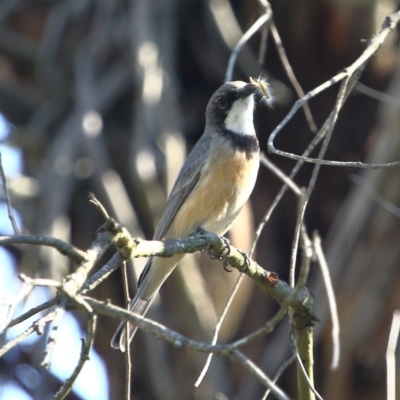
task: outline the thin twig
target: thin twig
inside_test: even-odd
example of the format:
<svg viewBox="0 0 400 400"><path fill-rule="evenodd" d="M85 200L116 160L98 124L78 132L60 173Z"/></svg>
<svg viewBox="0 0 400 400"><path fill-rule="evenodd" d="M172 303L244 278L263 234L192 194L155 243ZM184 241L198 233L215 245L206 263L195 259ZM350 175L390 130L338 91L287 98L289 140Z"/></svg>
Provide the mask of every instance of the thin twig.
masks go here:
<svg viewBox="0 0 400 400"><path fill-rule="evenodd" d="M305 378L306 379L311 390L318 398L318 399L323 400L322 396L317 392L312 383L306 371L300 356L298 352L296 350L296 355L297 361Z"/></svg>
<svg viewBox="0 0 400 400"><path fill-rule="evenodd" d="M7 207L8 211L8 216L10 220L15 234L19 236L19 229L15 219L13 208L11 203L11 199L9 193L7 185L7 181L2 164L2 156L0 151L0 175L2 180L4 191L6 198Z"/></svg>
<svg viewBox="0 0 400 400"><path fill-rule="evenodd" d="M119 253L115 253L113 257L97 272L93 275L84 283L79 291L80 294L86 294L87 292L92 290L105 280L108 276L120 266L123 261L123 259Z"/></svg>
<svg viewBox="0 0 400 400"><path fill-rule="evenodd" d="M260 163L270 170L272 172L284 183L298 196L301 196L303 193L299 187L295 184L295 182L280 169L268 159L265 153L261 153L260 156Z"/></svg>
<svg viewBox="0 0 400 400"><path fill-rule="evenodd" d="M301 229L303 223L305 211L307 206L307 198L303 193L303 196L299 197L298 213L296 221L294 236L292 242L291 258L290 262L289 275L289 285L294 288L295 285L295 275L297 255L298 251L299 241Z"/></svg>
<svg viewBox="0 0 400 400"><path fill-rule="evenodd" d="M16 307L30 294L34 287L33 285L27 283L23 283L21 288L17 295L15 296L11 302L7 304L8 308L6 316L3 322L0 326L0 332L4 331L9 325L11 320L14 314ZM4 306L3 304L0 306Z"/></svg>
<svg viewBox="0 0 400 400"><path fill-rule="evenodd" d="M392 203L383 198L372 186L368 184L366 180L360 176L353 174L349 175L349 180L361 186L364 190L377 204L390 213L396 216L396 217L400 217L400 208L396 206Z"/></svg>
<svg viewBox="0 0 400 400"><path fill-rule="evenodd" d="M270 25L270 29L281 61L288 77L292 84L299 98L303 97L305 94L294 73L287 56L279 34L275 24L273 20L272 20ZM317 132L317 127L314 120L307 102L303 104L303 110L310 129L313 133Z"/></svg>
<svg viewBox="0 0 400 400"><path fill-rule="evenodd" d="M244 274L241 272L228 299L226 303L222 313L214 329L214 334L211 343L213 346L217 343L219 332L226 316L229 310L235 296L241 284ZM194 385L195 387L199 387L202 381L210 366L213 355L214 354L210 353L207 358L206 362L197 380Z"/></svg>
<svg viewBox="0 0 400 400"><path fill-rule="evenodd" d="M382 102L394 105L400 107L400 98L393 96L390 95L386 93L371 88L360 82L357 82L355 89L361 93L367 96L375 99L381 102Z"/></svg>
<svg viewBox="0 0 400 400"><path fill-rule="evenodd" d="M91 308L87 308L86 312L88 316L88 334L86 340L82 339L82 348L80 358L78 363L74 370L69 379L66 380L64 384L56 394L53 398L53 400L61 400L65 398L72 388L74 383L81 371L85 363L85 362L89 360L89 354L94 342L95 333L96 329L97 316L92 313Z"/></svg>
<svg viewBox="0 0 400 400"><path fill-rule="evenodd" d="M56 315L56 310L53 310L48 314L32 324L32 325L16 337L4 345L0 350L0 358L6 353L17 345L34 332L38 332L38 334L42 334L45 325L54 319Z"/></svg>
<svg viewBox="0 0 400 400"><path fill-rule="evenodd" d="M277 381L286 369L295 361L297 357L296 354L292 354L290 358L285 361L280 367L275 375L273 379L273 383L276 383ZM266 400L269 395L271 392L272 391L268 388L264 394L262 400Z"/></svg>
<svg viewBox="0 0 400 400"><path fill-rule="evenodd" d="M60 306L55 310L56 314L52 322L52 327L49 335L47 341L47 345L44 358L41 364L45 369L50 369L51 364L50 360L56 343L56 338L60 322L65 313L66 297L61 300Z"/></svg>
<svg viewBox="0 0 400 400"><path fill-rule="evenodd" d="M389 337L386 354L387 378L387 400L396 400L396 349L399 335L400 327L400 310L395 310L393 314L392 322Z"/></svg>
<svg viewBox="0 0 400 400"><path fill-rule="evenodd" d="M34 315L47 309L57 304L58 300L58 298L56 297L36 307L29 310L25 313L19 316L11 321L5 326L0 329L0 332L7 329L12 327L28 319Z"/></svg>
<svg viewBox="0 0 400 400"><path fill-rule="evenodd" d="M277 386L275 384L272 380L265 375L261 369L250 360L246 357L245 357L243 353L238 350L235 350L232 355L238 361L254 376L266 387L269 388L276 398L280 400L290 400L290 398Z"/></svg>
<svg viewBox="0 0 400 400"><path fill-rule="evenodd" d="M272 203L266 212L263 218L256 229L250 254L254 254L253 253L258 242L260 236L266 224L269 220L273 212L288 189L288 185L284 184L278 193L275 197ZM320 129L320 131L314 137L305 150L302 155L307 156L310 154L323 138L325 134L326 128L326 124ZM293 180L293 179L299 171L304 162L299 159L289 175L289 179Z"/></svg>
<svg viewBox="0 0 400 400"><path fill-rule="evenodd" d="M291 119L300 107L313 97L345 78L349 84L349 87L353 88L358 77L369 58L373 56L389 34L395 29L400 19L400 10L386 18L382 25L381 31L371 39L368 46L357 60L349 67L329 80L308 93L296 102L292 109L286 116L282 122L277 126L270 136L268 142L268 149L273 153L293 159L322 165L354 167L365 168L369 168L373 169L390 167L400 165L400 162L383 163L381 164L373 163L368 164L359 162L341 162L324 160L321 158L316 158L303 157L276 149L273 142L276 136ZM349 91L343 93L343 99L348 95ZM340 104L337 102L336 107ZM345 82L344 86L348 86Z"/></svg>
<svg viewBox="0 0 400 400"><path fill-rule="evenodd" d="M93 204L100 212L103 216L106 221L109 221L110 219L108 212L106 210L99 200L97 199L93 193L89 193L88 200L89 198L89 202Z"/></svg>
<svg viewBox="0 0 400 400"><path fill-rule="evenodd" d="M49 279L39 279L41 278L35 279L31 278L26 275L20 272L19 276L22 281L27 284L34 286L38 286L53 287L57 288L61 286L61 283L55 280Z"/></svg>
<svg viewBox="0 0 400 400"><path fill-rule="evenodd" d="M131 365L130 346L129 339L130 341L130 324L126 322L125 327L126 331L125 340L125 399L130 400L131 396L130 397L131 387L131 371L132 367ZM127 269L126 262L123 262L122 267L123 284L124 296L127 309L129 309L130 299L128 283Z"/></svg>
<svg viewBox="0 0 400 400"><path fill-rule="evenodd" d="M242 48L255 33L271 18L272 12L267 12L260 17L259 17L255 23L245 32L236 45L231 54L229 60L225 78L225 82L228 82L232 80L234 66L236 62L239 53Z"/></svg>
<svg viewBox="0 0 400 400"><path fill-rule="evenodd" d="M329 269L321 244L321 239L317 232L314 232L313 239L313 243L315 252L321 271L327 295L331 318L332 326L332 337L333 351L331 365L331 369L337 369L339 364L340 354L340 327L337 308L337 305L330 275Z"/></svg>

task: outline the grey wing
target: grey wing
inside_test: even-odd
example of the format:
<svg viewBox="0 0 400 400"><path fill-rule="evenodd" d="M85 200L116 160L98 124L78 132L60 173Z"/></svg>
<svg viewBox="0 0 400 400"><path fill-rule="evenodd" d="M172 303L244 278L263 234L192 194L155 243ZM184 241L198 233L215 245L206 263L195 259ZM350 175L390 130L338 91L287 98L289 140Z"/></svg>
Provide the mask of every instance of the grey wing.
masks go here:
<svg viewBox="0 0 400 400"><path fill-rule="evenodd" d="M164 209L163 213L154 234L154 240L161 240L166 234L175 216L184 202L191 193L196 185L201 175L203 167L207 160L207 156L210 143L210 137L207 135L203 135L187 158L178 176Z"/></svg>
<svg viewBox="0 0 400 400"><path fill-rule="evenodd" d="M201 175L203 167L207 160L207 156L210 144L211 136L204 134L190 153L181 169L167 202L160 220L153 237L154 240L160 240L164 238L175 216L184 202L193 190L197 183ZM150 258L140 276L138 282L138 287L140 287L151 266L152 257Z"/></svg>

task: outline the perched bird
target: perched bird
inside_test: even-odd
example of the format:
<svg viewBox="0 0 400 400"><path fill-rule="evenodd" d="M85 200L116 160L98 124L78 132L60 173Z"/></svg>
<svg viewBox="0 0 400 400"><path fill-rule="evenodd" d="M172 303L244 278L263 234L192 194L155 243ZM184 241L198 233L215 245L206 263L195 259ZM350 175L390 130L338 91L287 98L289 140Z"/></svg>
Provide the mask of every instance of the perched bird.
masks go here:
<svg viewBox="0 0 400 400"><path fill-rule="evenodd" d="M248 199L254 187L259 167L259 146L253 123L254 95L257 91L262 94L260 82L251 80L250 83L239 81L225 83L212 96L206 108L206 126L203 134L184 163L172 190L154 235L154 240L186 237L199 228L221 235L228 230ZM138 281L138 290L130 305L130 311L142 315L147 312L158 290L185 254L178 254L168 258L150 257ZM125 351L126 339L126 327L124 321L120 325L111 342L112 347ZM138 328L131 324L129 328L129 343Z"/></svg>

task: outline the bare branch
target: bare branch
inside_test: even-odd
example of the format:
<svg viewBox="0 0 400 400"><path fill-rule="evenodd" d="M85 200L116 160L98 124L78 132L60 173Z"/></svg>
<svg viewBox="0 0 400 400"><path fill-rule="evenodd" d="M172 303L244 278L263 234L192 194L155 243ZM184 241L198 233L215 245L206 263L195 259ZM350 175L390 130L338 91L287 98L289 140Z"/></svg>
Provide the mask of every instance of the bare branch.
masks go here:
<svg viewBox="0 0 400 400"><path fill-rule="evenodd" d="M105 280L106 278L122 264L124 260L121 256L120 253L116 253L100 270L93 275L84 283L79 291L80 294L86 294L87 292L92 290Z"/></svg>
<svg viewBox="0 0 400 400"><path fill-rule="evenodd" d="M377 164L367 164L359 162L341 162L324 160L321 158L316 159L297 155L279 150L275 148L273 143L276 136L290 120L300 107L313 97L342 80L346 78L347 82L341 88L341 92L338 97L338 101L335 107L335 112L336 116L333 119L330 130L332 130L339 111L342 105L344 99L348 94L347 85L351 90L354 86L360 73L369 59L379 48L386 38L396 27L400 19L400 11L387 17L382 25L381 31L371 39L368 46L359 58L350 66L343 71L332 78L328 81L309 92L303 97L296 102L292 109L283 120L275 129L270 136L268 142L268 150L274 153L293 159L322 165L339 166L366 168L371 168L373 169L390 167L400 165L400 162L396 162Z"/></svg>
<svg viewBox="0 0 400 400"><path fill-rule="evenodd" d="M89 354L90 350L93 346L96 328L97 318L91 311L87 310L88 316L88 336L86 340L82 339L82 348L80 357L79 361L72 374L70 378L66 380L64 384L60 389L55 395L53 399L56 400L61 400L65 398L72 388L73 385L83 367L85 362L89 360Z"/></svg>
<svg viewBox="0 0 400 400"><path fill-rule="evenodd" d="M58 298L56 297L36 307L30 309L30 310L9 322L6 326L2 326L1 332L16 325L28 319L34 315L47 309L57 304L58 300Z"/></svg>
<svg viewBox="0 0 400 400"><path fill-rule="evenodd" d="M16 244L42 245L52 247L59 251L62 255L66 255L68 257L73 261L77 262L81 262L85 260L86 254L82 251L77 249L73 246L61 240L55 238L43 236L29 235L16 235L12 236L0 236L0 246Z"/></svg>
<svg viewBox="0 0 400 400"><path fill-rule="evenodd" d="M19 335L4 345L0 350L0 358L6 353L17 345L34 332L36 331L38 334L42 334L45 325L54 319L56 315L56 310L53 310L48 314L44 317L33 323L32 325Z"/></svg>

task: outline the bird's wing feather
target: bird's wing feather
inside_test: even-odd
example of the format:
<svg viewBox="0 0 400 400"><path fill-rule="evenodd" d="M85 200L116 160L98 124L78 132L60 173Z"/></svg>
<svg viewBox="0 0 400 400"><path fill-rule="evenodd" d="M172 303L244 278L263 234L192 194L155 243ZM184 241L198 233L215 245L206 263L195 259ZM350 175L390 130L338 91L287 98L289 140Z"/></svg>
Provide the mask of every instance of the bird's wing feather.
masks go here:
<svg viewBox="0 0 400 400"><path fill-rule="evenodd" d="M203 167L207 161L207 155L210 142L208 135L203 135L187 158L178 176L164 209L163 213L156 229L154 236L154 240L160 240L164 238L174 218L182 205L192 192L198 181L202 173Z"/></svg>
<svg viewBox="0 0 400 400"><path fill-rule="evenodd" d="M153 237L154 240L162 240L168 231L172 222L180 208L185 201L192 192L196 185L202 173L202 170L207 161L207 156L209 149L211 139L210 135L203 134L187 158L179 174L166 204L162 215ZM152 256L148 261L138 280L138 287L140 287L150 268L152 261Z"/></svg>

